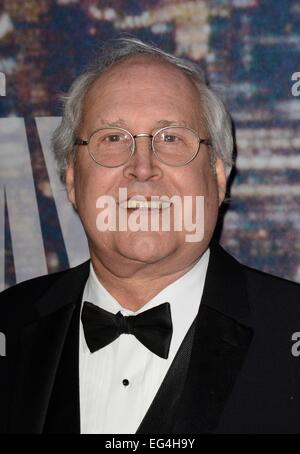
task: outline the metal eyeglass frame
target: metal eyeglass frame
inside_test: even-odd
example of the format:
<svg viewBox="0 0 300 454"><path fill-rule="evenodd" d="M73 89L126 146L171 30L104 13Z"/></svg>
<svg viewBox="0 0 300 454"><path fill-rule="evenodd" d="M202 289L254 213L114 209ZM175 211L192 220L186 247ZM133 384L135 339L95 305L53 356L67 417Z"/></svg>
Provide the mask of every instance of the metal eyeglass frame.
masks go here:
<svg viewBox="0 0 300 454"><path fill-rule="evenodd" d="M202 143L210 147L213 145L209 139L201 139L196 131L191 128L185 126L175 125L171 125L158 129L154 134L146 133L140 133L133 135L127 130L123 128L119 127L103 127L97 129L91 133L88 139L76 138L73 145L88 146L88 150L89 154L95 163L101 166L109 168L115 168L120 167L130 161L134 154L136 150L136 138L143 137L147 137L151 138L151 147L152 151L158 160L167 165L173 167L179 167L184 166L190 163L197 155L200 149L200 146ZM194 133L194 134L198 140L198 145L197 149L192 157L188 161L183 164L169 164L163 160L157 155L154 144L155 137L160 133L165 130L171 128L179 128L186 129ZM122 131L128 134L132 138L132 142L131 153L127 160L120 164L111 166L102 164L97 161L92 154L89 149L89 144L93 135L99 131L109 129Z"/></svg>

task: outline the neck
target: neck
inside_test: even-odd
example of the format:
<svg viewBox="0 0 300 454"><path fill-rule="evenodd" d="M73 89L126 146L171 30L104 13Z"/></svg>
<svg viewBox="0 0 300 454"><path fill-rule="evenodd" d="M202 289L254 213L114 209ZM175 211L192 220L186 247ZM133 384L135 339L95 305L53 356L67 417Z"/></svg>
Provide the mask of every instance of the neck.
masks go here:
<svg viewBox="0 0 300 454"><path fill-rule="evenodd" d="M199 257L191 263L184 267L172 273L157 277L150 276L143 274L143 277L137 277L136 275L127 277L120 277L104 266L103 262L95 257L92 257L93 268L98 279L106 289L119 303L123 307L131 311L136 312L162 290L188 272L192 268L199 258Z"/></svg>

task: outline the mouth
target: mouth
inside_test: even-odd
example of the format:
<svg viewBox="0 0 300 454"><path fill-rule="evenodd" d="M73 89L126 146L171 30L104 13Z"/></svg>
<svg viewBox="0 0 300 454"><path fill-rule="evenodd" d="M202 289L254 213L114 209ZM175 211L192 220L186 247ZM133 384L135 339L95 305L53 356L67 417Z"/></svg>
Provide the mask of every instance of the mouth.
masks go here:
<svg viewBox="0 0 300 454"><path fill-rule="evenodd" d="M121 204L119 205L124 209L131 210L135 210L139 209L144 210L162 210L170 208L172 204L170 201L164 200L152 200L144 198L142 200L138 198L131 198L119 203Z"/></svg>
<svg viewBox="0 0 300 454"><path fill-rule="evenodd" d="M170 207L172 203L165 201L150 201L132 200L128 200L123 203L123 207L127 209L165 209Z"/></svg>

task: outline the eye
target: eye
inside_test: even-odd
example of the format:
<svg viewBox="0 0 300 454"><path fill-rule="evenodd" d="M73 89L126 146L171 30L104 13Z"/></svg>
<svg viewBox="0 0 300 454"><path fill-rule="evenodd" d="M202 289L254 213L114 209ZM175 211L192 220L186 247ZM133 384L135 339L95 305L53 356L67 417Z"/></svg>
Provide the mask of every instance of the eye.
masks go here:
<svg viewBox="0 0 300 454"><path fill-rule="evenodd" d="M174 135L169 134L165 134L163 137L163 141L166 142L176 142L178 139L178 137Z"/></svg>
<svg viewBox="0 0 300 454"><path fill-rule="evenodd" d="M123 135L117 134L113 134L109 135L105 137L104 136L104 140L105 142L109 142L111 143L123 141L125 139Z"/></svg>
<svg viewBox="0 0 300 454"><path fill-rule="evenodd" d="M157 137L157 141L162 143L169 144L173 143L177 143L181 142L181 139L179 135L172 133L167 133L165 132L161 134Z"/></svg>

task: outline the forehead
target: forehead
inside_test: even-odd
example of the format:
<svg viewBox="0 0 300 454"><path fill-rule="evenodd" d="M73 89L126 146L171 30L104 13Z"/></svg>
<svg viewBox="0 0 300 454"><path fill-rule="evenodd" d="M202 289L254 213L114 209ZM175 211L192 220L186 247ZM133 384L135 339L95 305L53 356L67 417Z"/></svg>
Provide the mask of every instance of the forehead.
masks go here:
<svg viewBox="0 0 300 454"><path fill-rule="evenodd" d="M196 88L194 84L186 74L179 68L161 58L149 56L133 56L117 63L103 73L92 85L88 91L87 95L93 90L98 90L105 85L122 84L130 85L130 80L132 80L136 83L146 84L151 83L151 79L158 79L161 84L165 84L167 86L171 84L175 85L175 88L180 87L183 89L194 92ZM143 75L145 79L139 79Z"/></svg>
<svg viewBox="0 0 300 454"><path fill-rule="evenodd" d="M137 57L131 57L121 62L114 65L93 82L86 95L84 101L84 115L92 113L96 113L97 108L101 109L110 108L114 110L118 107L122 108L122 103L130 103L138 108L146 104L154 105L158 108L164 105L170 105L170 109L182 109L199 110L199 93L193 81L178 68L172 64L157 58L141 56Z"/></svg>

